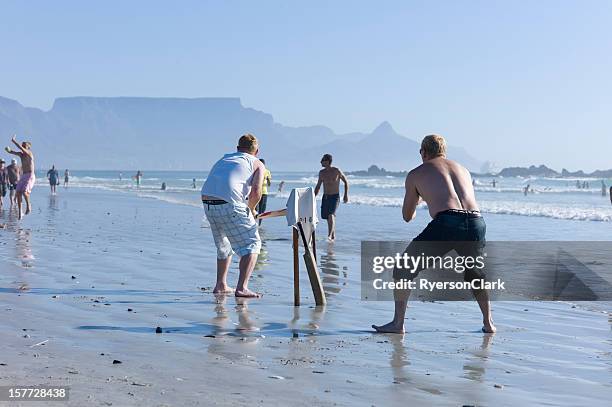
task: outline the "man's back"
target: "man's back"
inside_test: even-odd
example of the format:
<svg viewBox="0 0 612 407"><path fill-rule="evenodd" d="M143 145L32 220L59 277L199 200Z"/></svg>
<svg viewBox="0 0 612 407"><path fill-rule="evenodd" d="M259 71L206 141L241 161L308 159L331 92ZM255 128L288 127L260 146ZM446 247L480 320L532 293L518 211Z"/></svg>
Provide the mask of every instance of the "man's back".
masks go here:
<svg viewBox="0 0 612 407"><path fill-rule="evenodd" d="M323 183L323 187L324 194L328 195L332 195L339 194L339 188L341 172L337 167L330 167L332 166L320 170L319 176Z"/></svg>
<svg viewBox="0 0 612 407"><path fill-rule="evenodd" d="M479 209L476 200L470 174L468 170L459 164L443 157L438 157L427 161L410 172L409 176L413 180L419 194L428 205L429 212L433 219L438 212L450 209L459 209L471 211L478 211Z"/></svg>
<svg viewBox="0 0 612 407"><path fill-rule="evenodd" d="M255 163L259 160L253 155L241 152L227 154L214 165L203 186L201 192L203 196L213 196L229 202L245 204L246 197L249 193L253 175L257 167Z"/></svg>

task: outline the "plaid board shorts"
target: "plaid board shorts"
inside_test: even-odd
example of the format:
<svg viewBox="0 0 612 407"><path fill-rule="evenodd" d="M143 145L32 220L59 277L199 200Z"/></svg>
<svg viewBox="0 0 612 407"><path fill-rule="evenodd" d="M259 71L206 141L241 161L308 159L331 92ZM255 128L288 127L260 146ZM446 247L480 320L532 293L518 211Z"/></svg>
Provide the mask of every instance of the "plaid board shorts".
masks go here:
<svg viewBox="0 0 612 407"><path fill-rule="evenodd" d="M259 254L261 247L261 240L259 235L257 223L251 213L248 207L235 205L231 203L227 203L219 205L209 205L204 203L205 213L210 225L217 250L217 259L227 259L234 251L238 256L242 256L253 253Z"/></svg>

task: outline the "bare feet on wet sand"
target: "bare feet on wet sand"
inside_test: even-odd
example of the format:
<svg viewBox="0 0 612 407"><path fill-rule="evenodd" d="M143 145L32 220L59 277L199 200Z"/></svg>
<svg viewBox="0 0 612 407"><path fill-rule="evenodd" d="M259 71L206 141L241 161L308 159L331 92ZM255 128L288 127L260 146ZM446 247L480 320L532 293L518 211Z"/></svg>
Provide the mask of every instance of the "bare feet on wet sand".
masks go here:
<svg viewBox="0 0 612 407"><path fill-rule="evenodd" d="M376 330L377 333L387 333L404 334L405 332L403 324L402 325L398 325L393 321L389 323L384 325L379 326L375 325L372 325L372 328Z"/></svg>
<svg viewBox="0 0 612 407"><path fill-rule="evenodd" d="M227 285L216 285L212 292L215 294L231 294L235 292L235 290L229 286Z"/></svg>
<svg viewBox="0 0 612 407"><path fill-rule="evenodd" d="M497 330L492 321L485 321L483 322L483 326L481 329L483 333L491 334L496 332L496 330Z"/></svg>
<svg viewBox="0 0 612 407"><path fill-rule="evenodd" d="M236 289L235 294L236 297L253 298L261 298L262 294L254 292L248 289L241 289L243 290Z"/></svg>

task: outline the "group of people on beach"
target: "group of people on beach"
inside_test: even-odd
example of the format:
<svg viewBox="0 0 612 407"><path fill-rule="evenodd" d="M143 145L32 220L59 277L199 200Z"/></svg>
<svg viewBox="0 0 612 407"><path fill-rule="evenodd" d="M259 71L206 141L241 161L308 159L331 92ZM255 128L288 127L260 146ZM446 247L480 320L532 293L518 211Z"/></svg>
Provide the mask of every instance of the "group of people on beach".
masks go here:
<svg viewBox="0 0 612 407"><path fill-rule="evenodd" d="M270 179L263 160L258 159L259 145L257 138L251 134L245 134L238 139L237 151L226 154L214 164L201 190L201 197L217 251L217 277L213 292L217 294L233 293L237 297L258 298L262 295L250 290L248 284L261 248L261 240L257 221L262 208L260 204L265 186L270 187ZM428 135L422 140L420 153L423 163L408 173L405 182L405 193L402 211L404 221L409 222L415 218L417 205L422 201L426 202L433 219L405 250L410 255L419 255L423 247L419 242L446 242L437 248L445 253L430 253L434 255L444 254L456 248L456 242L469 241L477 243L473 246L482 248L485 242L486 226L477 204L470 174L465 167L446 158L446 143L443 137L438 135ZM328 221L328 239L332 242L335 238L335 213L340 202L340 181L344 184L343 202L348 202L349 183L342 171L332 165L332 156L326 153L321 160L322 166L315 189L315 196L323 186L323 196L321 206L321 217ZM404 288L394 290L395 310L393 321L383 325L371 325L379 333L403 333L405 315L410 291ZM483 317L482 332L493 333L496 329L493 323L488 292L483 290L472 290ZM235 289L228 284L227 277L233 252L239 256L239 275ZM420 270L408 276L394 272L394 279L414 279ZM465 273L464 279L474 279L483 277L474 273Z"/></svg>
<svg viewBox="0 0 612 407"><path fill-rule="evenodd" d="M233 293L237 297L258 298L262 295L250 290L248 284L261 248L261 239L259 234L260 216L266 209L268 191L272 181L272 176L263 159L259 159L259 142L253 134L244 134L238 141L237 150L224 156L215 163L201 189L201 197L217 251L217 276L213 292L217 294ZM446 158L446 142L441 135L428 135L422 141L419 152L423 163L409 172L405 180L405 193L402 209L403 221L410 222L415 218L417 205L422 201L426 202L432 220L404 251L410 255L424 254L422 242L447 242L430 255L442 255L457 249L456 242L475 242L475 247L484 248L486 226L475 197L473 181L470 172L460 164ZM27 140L19 143L14 135L11 141L17 149L6 147L5 152L20 157L21 167L14 158L6 168L5 161L0 158L0 209L8 191L11 209L16 206L22 219L22 201L25 200L25 215L31 212L30 195L36 179L32 145ZM339 168L332 166L333 156L324 153L320 162L322 167L313 193L318 196L322 186L321 215L328 223L328 241L333 242L336 238L336 212L340 203L340 183L344 184L343 203L349 202L349 181ZM410 289L394 289L395 309L392 321L383 325L371 325L378 333L403 333L405 316ZM492 334L496 330L492 318L488 293L485 289L472 291L483 316L483 332ZM226 282L233 252L239 256L239 275L235 290ZM59 174L54 165L47 173L53 195L59 182ZM394 269L393 278L397 280L415 279L421 269L406 275ZM463 279L472 280L483 276L466 272ZM134 178L138 187L141 182L142 172L138 171ZM70 173L65 170L64 186L68 185ZM284 183L279 184L280 192Z"/></svg>
<svg viewBox="0 0 612 407"><path fill-rule="evenodd" d="M253 134L245 134L239 138L236 151L225 155L214 164L201 190L201 197L217 251L217 277L213 292L217 294L233 293L237 297L258 298L262 295L250 290L248 284L261 248L261 239L259 233L260 215L266 211L268 191L272 183L272 176L263 159L259 159L259 142ZM404 221L409 222L415 218L417 205L422 201L426 202L432 220L407 248L405 253L418 256L423 249L419 242L447 242L432 255L444 254L457 248L453 246L456 242L475 242L477 247L483 248L485 242L486 226L476 201L473 181L468 170L460 164L446 158L446 141L440 135L428 135L422 141L420 149L422 164L410 171L406 178L402 214ZM29 141L18 142L14 135L11 141L17 149L6 147L5 151L20 158L21 167L14 158L6 168L5 161L0 158L0 210L3 205L3 198L9 193L10 208L17 207L20 220L23 216L22 203L25 199L25 215L31 212L30 195L36 179L32 145ZM321 166L314 192L317 196L323 187L320 216L328 221L328 242L336 240L336 212L340 203L340 183L344 184L343 203L349 202L349 181L339 168L332 166L333 156L324 153L320 162ZM410 290L403 288L394 290L395 310L392 321L383 325L371 325L377 332L392 333L404 333L404 321ZM496 330L492 320L488 291L472 290L483 317L483 332L492 333ZM226 282L233 252L239 256L239 275L235 290ZM53 166L46 174L54 195L59 184L59 172ZM420 269L407 276L395 269L393 279L415 279ZM467 280L483 277L467 271L463 277ZM140 187L143 172L139 170L133 178ZM70 175L67 169L64 174L64 186L68 185ZM602 190L605 195L605 185L602 180ZM278 184L281 193L284 183ZM191 186L196 188L196 179ZM530 191L528 185L524 192Z"/></svg>
<svg viewBox="0 0 612 407"><path fill-rule="evenodd" d="M4 198L9 194L10 209L14 208L16 201L16 188L19 180L21 169L17 163L16 159L11 159L11 162L7 167L4 159L0 158L0 209L3 209L4 203Z"/></svg>
<svg viewBox="0 0 612 407"><path fill-rule="evenodd" d="M261 240L258 228L261 222L257 215L265 212L267 204L267 196L272 180L271 172L265 167L265 160L258 159L259 147L257 138L251 134L245 134L239 140L236 152L226 154L214 164L201 190L201 197L217 250L217 280L213 293L232 293L240 297L260 297L260 294L247 289L249 278L255 266L261 247ZM340 202L339 189L340 180L345 184L343 200L348 203L348 180L340 169L331 166L332 156L326 153L321 160L322 169L315 189L315 196L323 185L324 191L320 216L328 221L328 239L335 240L335 214ZM238 281L235 291L227 283L227 275L233 252L240 256Z"/></svg>
<svg viewBox="0 0 612 407"><path fill-rule="evenodd" d="M30 196L36 181L35 171L34 156L31 142L25 141L19 143L15 134L11 140L12 144L17 147L17 151L8 146L4 150L9 154L19 157L21 166L18 164L16 159L11 159L11 163L7 166L5 160L0 157L0 209L2 209L4 204L4 198L9 194L9 209L11 210L16 206L18 211L18 218L22 220L23 214L28 215L31 211L31 203ZM60 177L58 171L53 164L46 175L50 185L51 193L56 195L56 188L60 183ZM64 187L68 187L70 174L67 168L64 173ZM25 201L25 213L23 210L23 201Z"/></svg>
<svg viewBox="0 0 612 407"><path fill-rule="evenodd" d="M19 157L22 166L18 166L16 159L11 160L11 164L5 168L5 161L0 158L0 208L3 208L3 199L9 191L10 210L16 206L18 210L18 218L22 220L23 214L22 207L22 203L25 199L25 216L31 212L30 195L36 179L35 175L34 156L31 149L31 143L28 141L18 142L15 135L11 140L12 144L18 148L14 150L10 147L5 147L5 151L10 154Z"/></svg>

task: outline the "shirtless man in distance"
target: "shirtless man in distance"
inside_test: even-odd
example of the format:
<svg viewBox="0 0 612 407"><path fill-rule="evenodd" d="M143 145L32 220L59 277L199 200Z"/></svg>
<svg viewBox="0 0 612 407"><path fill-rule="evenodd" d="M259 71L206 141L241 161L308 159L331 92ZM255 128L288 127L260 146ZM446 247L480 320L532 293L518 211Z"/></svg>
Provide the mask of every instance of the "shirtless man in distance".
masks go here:
<svg viewBox="0 0 612 407"><path fill-rule="evenodd" d="M318 195L322 183L324 191L322 199L321 210L321 217L327 220L328 224L328 241L335 241L335 213L339 205L339 184L341 180L344 184L344 191L343 202L348 203L348 191L349 189L348 180L339 168L331 166L332 158L331 154L325 154L321 160L322 170L320 170L317 184L315 188L315 196Z"/></svg>
<svg viewBox="0 0 612 407"><path fill-rule="evenodd" d="M486 225L479 211L469 171L459 164L446 158L446 143L443 137L438 135L429 135L424 138L421 145L420 153L423 163L408 173L405 183L406 190L402 210L403 219L408 223L416 217L416 208L421 198L427 203L430 215L433 219L421 233L413 241L406 250L409 255L418 256L422 254L424 242L441 242L427 247L425 255L442 256L455 248L462 255L467 255L463 252L468 247L469 255L477 255L484 248ZM395 289L394 293L395 303L395 311L393 321L381 326L371 325L377 332L388 333L404 333L404 321L410 290ZM492 320L488 291L484 290L472 290L483 316L483 332L493 334L496 330ZM419 272L412 273L397 269L392 273L395 280L408 279L413 280ZM485 277L474 269L467 269L464 274L464 280L468 281ZM464 246L455 247L456 242L475 242Z"/></svg>

